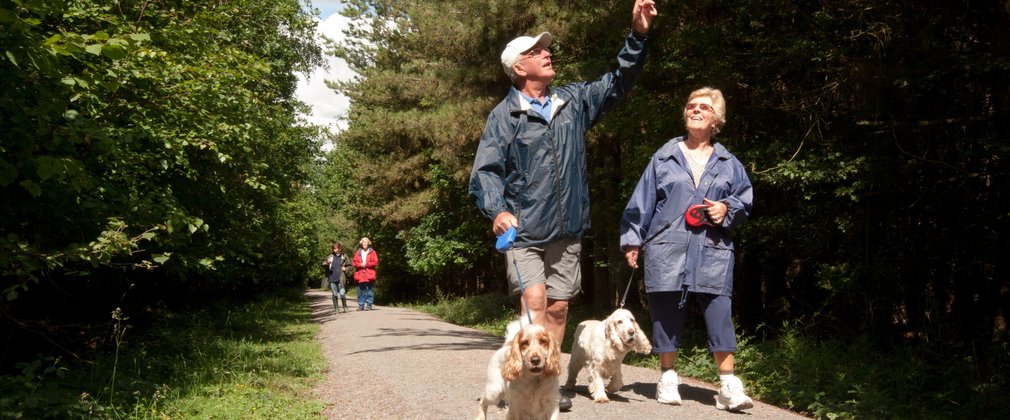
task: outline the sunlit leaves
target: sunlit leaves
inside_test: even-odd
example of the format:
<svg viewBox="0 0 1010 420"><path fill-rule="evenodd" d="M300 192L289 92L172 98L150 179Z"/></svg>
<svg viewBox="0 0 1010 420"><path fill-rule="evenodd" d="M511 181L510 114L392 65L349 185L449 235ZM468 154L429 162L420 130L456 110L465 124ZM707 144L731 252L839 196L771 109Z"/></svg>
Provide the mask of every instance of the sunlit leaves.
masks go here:
<svg viewBox="0 0 1010 420"><path fill-rule="evenodd" d="M285 247L283 226L273 214L294 194L317 142L314 129L295 125L294 69L308 69L320 62L319 47L312 43L313 22L297 0L226 2L210 8L188 2L126 3L70 2L39 0L0 10L0 22L7 35L0 39L2 78L6 101L0 103L9 130L0 162L0 182L7 205L3 208L4 232L14 235L14 242L3 242L0 251L12 251L20 258L0 264L0 276L31 279L42 265L39 255L60 261L60 268L83 263L96 267L153 269L167 264L184 277L242 262L242 270L253 258L276 257L258 272L270 277L269 264L287 272L276 278L297 281L299 258L278 257L299 250ZM19 238L47 238L45 243L27 242L29 248L18 250L12 247ZM75 238L95 238L85 247L60 244ZM120 222L113 230L105 225L109 217Z"/></svg>

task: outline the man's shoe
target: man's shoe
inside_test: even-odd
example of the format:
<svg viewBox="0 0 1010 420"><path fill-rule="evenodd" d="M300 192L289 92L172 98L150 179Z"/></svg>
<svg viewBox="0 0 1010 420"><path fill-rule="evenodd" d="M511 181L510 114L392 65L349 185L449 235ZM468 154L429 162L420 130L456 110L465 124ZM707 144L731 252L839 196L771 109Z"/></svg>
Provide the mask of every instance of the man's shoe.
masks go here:
<svg viewBox="0 0 1010 420"><path fill-rule="evenodd" d="M681 405L682 401L678 390L679 382L679 378L675 371L671 369L663 372L659 381L657 384L657 401L662 404Z"/></svg>
<svg viewBox="0 0 1010 420"><path fill-rule="evenodd" d="M571 410L572 408L572 403L570 398L564 395L561 395L559 401L559 410L563 412L567 412Z"/></svg>
<svg viewBox="0 0 1010 420"><path fill-rule="evenodd" d="M731 411L736 411L748 409L753 407L753 400L745 394L742 383L739 378L733 376L723 382L720 388L719 394L715 396L716 404L716 409Z"/></svg>

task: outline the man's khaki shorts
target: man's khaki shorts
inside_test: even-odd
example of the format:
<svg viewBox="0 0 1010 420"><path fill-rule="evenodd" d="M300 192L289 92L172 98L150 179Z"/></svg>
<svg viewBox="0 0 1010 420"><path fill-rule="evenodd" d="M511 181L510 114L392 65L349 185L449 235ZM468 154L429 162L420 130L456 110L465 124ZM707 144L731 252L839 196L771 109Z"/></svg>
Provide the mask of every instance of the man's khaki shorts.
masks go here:
<svg viewBox="0 0 1010 420"><path fill-rule="evenodd" d="M537 284L546 284L547 299L567 301L581 293L581 239L574 239L560 239L541 246L514 248L506 253L507 272L510 284L510 291L514 296L520 293L519 279L516 275L516 268L513 259L517 261L524 289Z"/></svg>

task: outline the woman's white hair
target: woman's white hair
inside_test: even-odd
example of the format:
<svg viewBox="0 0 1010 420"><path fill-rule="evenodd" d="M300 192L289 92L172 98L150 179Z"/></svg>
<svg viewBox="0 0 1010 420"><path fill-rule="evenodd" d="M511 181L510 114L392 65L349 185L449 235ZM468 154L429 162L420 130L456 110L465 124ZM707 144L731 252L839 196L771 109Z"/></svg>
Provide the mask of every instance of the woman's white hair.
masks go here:
<svg viewBox="0 0 1010 420"><path fill-rule="evenodd" d="M713 110L717 123L713 130L713 135L717 134L721 131L721 127L726 123L726 103L722 92L718 89L708 87L704 87L691 92L685 104L698 97L707 97L711 99Z"/></svg>

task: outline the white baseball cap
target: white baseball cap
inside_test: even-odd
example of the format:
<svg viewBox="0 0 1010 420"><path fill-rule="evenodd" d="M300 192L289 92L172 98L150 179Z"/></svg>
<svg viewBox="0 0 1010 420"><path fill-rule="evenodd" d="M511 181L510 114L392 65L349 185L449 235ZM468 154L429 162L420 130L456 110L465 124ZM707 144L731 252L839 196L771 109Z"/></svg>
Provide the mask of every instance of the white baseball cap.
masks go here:
<svg viewBox="0 0 1010 420"><path fill-rule="evenodd" d="M501 61L503 69L510 79L514 77L513 67L520 59L523 53L528 51L538 46L544 48L549 47L552 43L552 35L547 32L543 32L535 37L525 36L521 36L514 39L507 44L501 55Z"/></svg>

